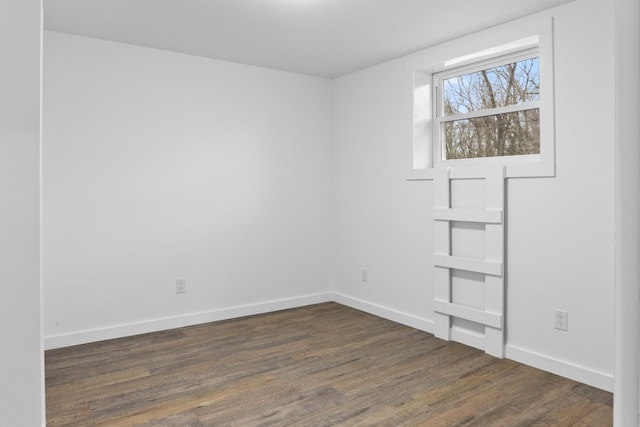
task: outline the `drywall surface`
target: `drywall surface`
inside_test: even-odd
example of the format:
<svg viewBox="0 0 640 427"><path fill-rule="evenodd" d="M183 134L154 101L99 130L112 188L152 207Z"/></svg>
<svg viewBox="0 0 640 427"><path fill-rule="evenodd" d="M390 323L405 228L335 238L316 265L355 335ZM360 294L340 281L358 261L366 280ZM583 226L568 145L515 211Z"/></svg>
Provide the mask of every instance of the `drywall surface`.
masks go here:
<svg viewBox="0 0 640 427"><path fill-rule="evenodd" d="M640 406L640 321L640 263L640 190L640 121L640 44L640 3L634 0L615 0L615 8L616 122L616 309L614 416L614 426L624 426L638 424L638 417Z"/></svg>
<svg viewBox="0 0 640 427"><path fill-rule="evenodd" d="M407 182L411 136L411 55L331 81L47 31L45 40L44 159L44 220L45 336L52 347L119 336L331 299L430 331L433 323L432 181ZM556 177L508 179L507 188L507 357L607 389L612 389L614 318L614 126L613 7L599 0L578 0L535 16L554 19L555 47ZM554 308L569 312L569 331L554 330ZM187 279L187 293L175 295L175 278ZM428 57L430 48L417 54Z"/></svg>
<svg viewBox="0 0 640 427"><path fill-rule="evenodd" d="M45 335L48 341L75 334L77 339L55 341L60 345L219 318L214 313L252 313L248 307L273 308L273 301L295 304L327 290L329 281L330 181L330 92L328 80L47 31L45 35L44 114L44 255ZM186 278L186 294L176 294L176 278Z"/></svg>
<svg viewBox="0 0 640 427"><path fill-rule="evenodd" d="M2 295L0 299L0 335L2 342L0 373L0 426L44 426L43 392L43 367L40 304L39 210L40 112L41 2L37 0L0 0L0 275L2 282Z"/></svg>
<svg viewBox="0 0 640 427"><path fill-rule="evenodd" d="M614 287L614 122L613 7L605 1L580 0L539 14L535 18L552 17L554 21L556 141L556 176L551 178L527 178L509 179L507 185L507 306L506 321L508 357L608 389L613 387ZM411 57L406 57L345 76L334 81L333 100L336 222L335 287L342 299L379 313L400 313L421 321L427 331L433 319L432 212L433 181L406 182L411 140ZM569 330L565 332L554 329L554 309L568 310ZM361 268L368 268L368 282L361 282ZM429 49L418 54L428 58Z"/></svg>

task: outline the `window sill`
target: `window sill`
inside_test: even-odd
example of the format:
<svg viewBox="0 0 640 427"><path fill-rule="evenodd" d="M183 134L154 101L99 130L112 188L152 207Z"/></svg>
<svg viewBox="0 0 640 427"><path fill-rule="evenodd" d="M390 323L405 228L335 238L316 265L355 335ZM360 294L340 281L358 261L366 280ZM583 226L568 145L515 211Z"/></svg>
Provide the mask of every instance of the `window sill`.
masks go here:
<svg viewBox="0 0 640 427"><path fill-rule="evenodd" d="M524 161L509 163L489 160L493 159L483 159L488 161L478 162L478 159L470 159L468 160L462 160L441 162L439 167L455 167L463 165L470 168L484 168L494 166L504 165L506 169L505 174L505 178L524 178L555 177L555 166L553 162L545 162L541 161L533 162L528 162ZM406 181L412 181L434 180L436 168L425 168L421 169L410 169L407 174ZM473 165L469 164L471 162L475 163Z"/></svg>

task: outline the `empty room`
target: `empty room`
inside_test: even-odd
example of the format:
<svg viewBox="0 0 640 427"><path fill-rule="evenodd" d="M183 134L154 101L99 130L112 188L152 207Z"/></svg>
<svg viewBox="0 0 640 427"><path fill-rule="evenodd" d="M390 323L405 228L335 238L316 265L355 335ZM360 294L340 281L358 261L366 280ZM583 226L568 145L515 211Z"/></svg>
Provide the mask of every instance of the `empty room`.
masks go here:
<svg viewBox="0 0 640 427"><path fill-rule="evenodd" d="M636 0L467 0L443 2L420 0L1 0L0 171L3 296L0 311L3 345L0 373L0 426L412 425L417 426L638 426L640 201L638 5Z"/></svg>

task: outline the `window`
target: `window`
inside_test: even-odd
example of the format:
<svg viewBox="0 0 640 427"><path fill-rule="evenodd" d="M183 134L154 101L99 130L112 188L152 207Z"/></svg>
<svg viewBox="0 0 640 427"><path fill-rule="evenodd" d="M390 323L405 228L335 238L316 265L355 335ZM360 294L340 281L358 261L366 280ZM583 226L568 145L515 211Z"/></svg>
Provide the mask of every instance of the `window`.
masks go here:
<svg viewBox="0 0 640 427"><path fill-rule="evenodd" d="M494 61L485 61L466 67L462 67L433 75L436 101L435 127L436 157L443 160L540 154L540 102L539 58L536 49L514 55L509 55Z"/></svg>
<svg viewBox="0 0 640 427"><path fill-rule="evenodd" d="M489 164L505 164L508 177L555 176L555 168L552 21L525 20L508 24L445 43L415 54L408 61L413 81L413 128L412 161L409 179L432 179L434 166L481 166Z"/></svg>

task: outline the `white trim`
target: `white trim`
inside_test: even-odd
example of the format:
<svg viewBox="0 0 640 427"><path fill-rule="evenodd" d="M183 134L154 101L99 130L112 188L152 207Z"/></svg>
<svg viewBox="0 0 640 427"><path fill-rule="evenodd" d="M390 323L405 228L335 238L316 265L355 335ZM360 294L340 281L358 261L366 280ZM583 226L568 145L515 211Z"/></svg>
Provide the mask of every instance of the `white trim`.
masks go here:
<svg viewBox="0 0 640 427"><path fill-rule="evenodd" d="M640 254L640 196L638 190L640 179L639 157L640 125L637 120L640 113L640 101L638 95L640 91L640 57L640 30L638 26L640 11L638 0L614 0L615 31L613 48L614 52L615 138L615 328L615 347L614 370L616 379L614 393L614 427L640 426L640 272L638 261Z"/></svg>
<svg viewBox="0 0 640 427"><path fill-rule="evenodd" d="M39 100L38 159L38 188L39 192L38 197L39 233L38 231L39 259L39 306L40 326L39 330L40 352L40 419L43 426L46 426L46 384L44 332L44 237L43 233L44 227L44 195L43 190L44 186L43 161L43 123L44 75L44 5L43 0L39 0L40 15L39 24Z"/></svg>
<svg viewBox="0 0 640 427"><path fill-rule="evenodd" d="M68 334L45 337L45 349L52 349L164 330L265 313L327 302L334 302L432 334L434 330L433 320L402 312L398 310L341 293L326 293L227 308L213 311L171 317L136 323L76 332ZM613 375L576 365L515 346L507 344L505 348L506 358L608 391L613 391ZM466 334L470 341L466 344L478 348L476 340L472 340L470 335ZM462 337L455 335L461 341Z"/></svg>
<svg viewBox="0 0 640 427"><path fill-rule="evenodd" d="M406 181L429 181L434 180L435 174L433 168L425 168L423 169L411 169L408 171Z"/></svg>
<svg viewBox="0 0 640 427"><path fill-rule="evenodd" d="M457 326L452 326L450 332L451 340L480 350L485 351L486 343L485 336L479 333L472 331L468 329L464 329Z"/></svg>
<svg viewBox="0 0 640 427"><path fill-rule="evenodd" d="M490 168L494 165L476 165L474 166L467 166L463 168L457 168L449 167L449 171L450 179L480 179L485 180L487 177L488 168ZM465 160L464 158L459 160Z"/></svg>
<svg viewBox="0 0 640 427"><path fill-rule="evenodd" d="M547 177L551 177L555 176L555 163L543 159L537 155L531 155L527 156L508 156L511 163L505 165L506 169L505 178ZM422 169L412 169L407 172L406 181L432 181L435 177L434 168L426 168ZM460 168L466 162L478 160L476 159L456 159L441 162L446 162L446 166ZM501 160L505 157L493 157L491 158L482 158L483 162L487 165L499 165Z"/></svg>
<svg viewBox="0 0 640 427"><path fill-rule="evenodd" d="M499 261L492 261L447 255L439 254L434 254L433 262L436 267L440 267L452 269L456 269L480 273L488 275L498 276L502 276L503 263Z"/></svg>
<svg viewBox="0 0 640 427"><path fill-rule="evenodd" d="M460 57L451 59L444 61L443 66L444 69L456 67L463 67L467 65L479 62L489 58L494 58L500 55L507 55L512 53L519 52L532 48L536 48L539 43L539 37L535 35L499 46L494 47Z"/></svg>
<svg viewBox="0 0 640 427"><path fill-rule="evenodd" d="M561 376L607 391L612 392L614 387L614 378L612 374L605 373L571 363L566 361L540 354L514 345L506 344L505 351L506 358Z"/></svg>
<svg viewBox="0 0 640 427"><path fill-rule="evenodd" d="M499 329L502 329L503 325L503 316L499 313L495 313L442 300L434 299L433 303L434 311L440 313L460 318L484 325Z"/></svg>
<svg viewBox="0 0 640 427"><path fill-rule="evenodd" d="M485 224L485 247L484 260L480 259L452 256L451 222L438 220L438 212L451 210L451 181L455 179L483 179L485 187L485 210L502 213L504 209L504 189L505 167L501 167L438 168L433 197L434 209L433 246L434 252L434 266L441 267L434 270L434 298L433 302L436 336L443 339L457 341L482 349L487 353L500 358L504 358L504 329L503 325L504 297L503 261L504 257L504 226L503 222ZM484 310L457 304L452 300L452 269L484 273ZM484 333L479 335L458 327L452 322L453 318L464 319L484 326ZM479 215L477 209L470 210L473 218L476 222ZM466 209L454 209L458 217ZM491 217L485 211L484 216Z"/></svg>
<svg viewBox="0 0 640 427"><path fill-rule="evenodd" d="M442 166L466 166L477 165L479 160L484 165L495 165L500 164L506 166L506 178L551 177L556 175L555 156L555 118L553 18L534 18L528 17L443 43L408 56L406 61L407 73L412 77L407 79L411 92L406 99L414 113L409 115L413 122L407 124L412 131L409 139L411 150L407 150L411 158L406 178L410 181L433 180L434 176L431 170L436 164ZM432 114L436 106L426 100L433 97L432 75L446 68L444 64L452 58L462 57L486 50L487 46L502 46L507 41L526 39L534 34L538 36L538 56L540 60L540 80L541 84L540 103L540 154L472 159L437 160L434 137L436 124Z"/></svg>
<svg viewBox="0 0 640 427"><path fill-rule="evenodd" d="M277 311L333 301L333 294L327 293L310 295L294 298L269 301L253 304L225 308L211 311L187 314L113 326L80 331L66 334L48 336L44 338L44 346L46 350L130 336L188 326Z"/></svg>
<svg viewBox="0 0 640 427"><path fill-rule="evenodd" d="M613 375L574 364L570 362L544 355L516 346L508 344L505 347L505 357L511 360L595 387L612 392L614 384ZM379 317L409 326L432 334L435 326L432 320L404 313L395 309L350 296L340 293L333 293L334 302L375 315ZM457 340L474 348L484 349L484 344L479 341L480 335L474 337L469 333L463 333L455 327L451 329Z"/></svg>
<svg viewBox="0 0 640 427"><path fill-rule="evenodd" d="M519 104L512 104L505 106L497 107L488 109L476 110L469 112L452 114L450 115L436 116L436 129L443 123L465 120L481 117L486 117L498 115L531 110L540 108L540 101L532 101Z"/></svg>
<svg viewBox="0 0 640 427"><path fill-rule="evenodd" d="M404 313L392 308L373 303L340 293L333 293L333 301L337 303L398 323L432 334L434 330L434 322L428 319Z"/></svg>
<svg viewBox="0 0 640 427"><path fill-rule="evenodd" d="M442 208L438 207L433 209L434 220L451 221L473 222L489 224L502 224L503 211L498 209L470 209L448 208Z"/></svg>

